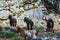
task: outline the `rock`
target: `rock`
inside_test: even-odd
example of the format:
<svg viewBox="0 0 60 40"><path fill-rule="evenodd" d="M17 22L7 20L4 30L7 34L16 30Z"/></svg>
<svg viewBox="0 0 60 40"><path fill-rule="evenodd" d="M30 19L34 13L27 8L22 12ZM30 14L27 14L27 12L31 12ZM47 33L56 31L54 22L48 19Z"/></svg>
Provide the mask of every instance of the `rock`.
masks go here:
<svg viewBox="0 0 60 40"><path fill-rule="evenodd" d="M26 4L30 4L34 2L37 2L39 0L25 0L24 3Z"/></svg>
<svg viewBox="0 0 60 40"><path fill-rule="evenodd" d="M25 5L24 9L26 10L30 10L30 4L26 4L28 5Z"/></svg>
<svg viewBox="0 0 60 40"><path fill-rule="evenodd" d="M18 8L15 7L17 6L11 6L10 9L12 12L13 13L19 13L20 11L20 9Z"/></svg>
<svg viewBox="0 0 60 40"><path fill-rule="evenodd" d="M60 23L60 19L58 19L59 24Z"/></svg>
<svg viewBox="0 0 60 40"><path fill-rule="evenodd" d="M34 39L38 38L37 37L34 33L32 38Z"/></svg>
<svg viewBox="0 0 60 40"><path fill-rule="evenodd" d="M56 15L52 13L48 15L51 19L52 17Z"/></svg>
<svg viewBox="0 0 60 40"><path fill-rule="evenodd" d="M8 2L5 2L3 6L6 7L8 6Z"/></svg>
<svg viewBox="0 0 60 40"><path fill-rule="evenodd" d="M22 7L20 7L20 11L24 11L24 8Z"/></svg>
<svg viewBox="0 0 60 40"><path fill-rule="evenodd" d="M20 7L24 7L24 3L20 3L19 6Z"/></svg>
<svg viewBox="0 0 60 40"><path fill-rule="evenodd" d="M22 3L26 0L17 0L20 2L18 3Z"/></svg>
<svg viewBox="0 0 60 40"><path fill-rule="evenodd" d="M29 37L31 37L31 33L29 31L25 31L25 34Z"/></svg>
<svg viewBox="0 0 60 40"><path fill-rule="evenodd" d="M3 30L2 33L12 32L10 30Z"/></svg>
<svg viewBox="0 0 60 40"><path fill-rule="evenodd" d="M41 12L40 8L36 8L38 9L34 9L32 10L26 11L20 16L18 18L19 21L18 24L23 25L24 25L24 20L23 22L24 17L29 16L29 18L33 20L34 22L35 23L34 24L38 22L35 22L39 20L40 21L41 21L43 16L42 11ZM36 20L34 21L34 19L35 17ZM20 22L20 23L19 24L19 22Z"/></svg>
<svg viewBox="0 0 60 40"><path fill-rule="evenodd" d="M7 10L3 10L1 11L0 12L0 18L3 19L7 19L9 14L13 14ZM7 15L6 16L6 14L7 14Z"/></svg>
<svg viewBox="0 0 60 40"><path fill-rule="evenodd" d="M34 3L35 5L35 6L39 7L41 4L41 0L38 1Z"/></svg>
<svg viewBox="0 0 60 40"><path fill-rule="evenodd" d="M3 6L5 2L6 1L0 1L0 7L4 7Z"/></svg>
<svg viewBox="0 0 60 40"><path fill-rule="evenodd" d="M0 20L1 24L0 22L0 26L4 28L8 25L8 21L6 20L7 21L2 21L2 23Z"/></svg>
<svg viewBox="0 0 60 40"><path fill-rule="evenodd" d="M35 36L36 30L27 30L25 31L24 31L27 36L30 37L32 36L32 38L37 38L36 34Z"/></svg>
<svg viewBox="0 0 60 40"><path fill-rule="evenodd" d="M6 22L1 20L0 21L0 26L4 28L5 27L7 26Z"/></svg>
<svg viewBox="0 0 60 40"><path fill-rule="evenodd" d="M29 4L33 2L35 0L28 0L24 1L25 4Z"/></svg>
<svg viewBox="0 0 60 40"><path fill-rule="evenodd" d="M11 6L15 4L16 3L18 3L18 1L7 1L8 6Z"/></svg>
<svg viewBox="0 0 60 40"><path fill-rule="evenodd" d="M21 27L26 27L26 24L23 19L24 19L25 16L29 16L30 19L33 20L35 26L36 23L42 20L42 18L44 15L42 10L43 10L47 9L43 6L45 5L41 5L40 7L40 4L41 0L8 0L10 1L1 2L1 5L4 7L0 7L1 12L0 15L1 13L0 18L4 19L8 19L8 15L11 14L16 16L14 16L17 20L17 25L19 25ZM42 26L42 25L41 22L36 25L38 26ZM9 24L10 23L6 24L9 25ZM40 24L41 24L41 25L38 25ZM44 8L43 9L43 7L44 7ZM7 15L6 16L6 14L7 14ZM6 22L5 21L5 23L6 23Z"/></svg>
<svg viewBox="0 0 60 40"><path fill-rule="evenodd" d="M52 40L58 40L58 38L54 37L53 36Z"/></svg>
<svg viewBox="0 0 60 40"><path fill-rule="evenodd" d="M51 40L50 36L46 37L43 39L47 40Z"/></svg>
<svg viewBox="0 0 60 40"><path fill-rule="evenodd" d="M42 25L40 21L34 25L38 28L42 27Z"/></svg>
<svg viewBox="0 0 60 40"><path fill-rule="evenodd" d="M38 6L33 3L31 9L39 8L38 7Z"/></svg>
<svg viewBox="0 0 60 40"><path fill-rule="evenodd" d="M32 20L34 23L34 25L38 25L36 24L40 21L35 18L32 19Z"/></svg>
<svg viewBox="0 0 60 40"><path fill-rule="evenodd" d="M6 29L10 29L11 31L15 31L16 33L17 29L18 28L11 26L7 26Z"/></svg>

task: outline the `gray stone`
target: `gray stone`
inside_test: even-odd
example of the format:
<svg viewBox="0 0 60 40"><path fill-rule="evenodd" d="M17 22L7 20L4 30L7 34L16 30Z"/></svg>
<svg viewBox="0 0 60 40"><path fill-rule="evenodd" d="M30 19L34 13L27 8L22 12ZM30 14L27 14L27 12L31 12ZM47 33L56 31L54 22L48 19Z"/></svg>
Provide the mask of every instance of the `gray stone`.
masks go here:
<svg viewBox="0 0 60 40"><path fill-rule="evenodd" d="M13 26L7 26L6 29L10 29L12 31L17 31L17 28Z"/></svg>

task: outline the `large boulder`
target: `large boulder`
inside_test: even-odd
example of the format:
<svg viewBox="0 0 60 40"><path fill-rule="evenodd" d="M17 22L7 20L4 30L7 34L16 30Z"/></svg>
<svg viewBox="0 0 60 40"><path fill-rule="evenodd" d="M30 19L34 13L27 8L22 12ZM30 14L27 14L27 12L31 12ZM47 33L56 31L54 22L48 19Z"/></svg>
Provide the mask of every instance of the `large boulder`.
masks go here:
<svg viewBox="0 0 60 40"><path fill-rule="evenodd" d="M7 10L3 10L1 11L0 12L0 18L3 19L7 19L9 14L13 14L9 11Z"/></svg>

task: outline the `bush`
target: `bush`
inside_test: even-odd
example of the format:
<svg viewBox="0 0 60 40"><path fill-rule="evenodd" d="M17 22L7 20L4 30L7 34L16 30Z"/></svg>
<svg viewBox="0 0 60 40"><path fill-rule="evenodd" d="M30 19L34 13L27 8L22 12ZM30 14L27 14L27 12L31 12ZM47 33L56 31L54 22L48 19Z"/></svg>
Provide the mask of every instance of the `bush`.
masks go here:
<svg viewBox="0 0 60 40"><path fill-rule="evenodd" d="M10 40L22 40L21 36L20 38L19 38L15 36L16 37L14 37Z"/></svg>
<svg viewBox="0 0 60 40"><path fill-rule="evenodd" d="M14 32L10 32L2 33L2 31L0 31L0 38L5 38L5 37L10 39L13 40L22 40L22 38L15 33Z"/></svg>
<svg viewBox="0 0 60 40"><path fill-rule="evenodd" d="M8 38L11 38L17 35L13 32L7 32L7 34L6 32L4 36Z"/></svg>

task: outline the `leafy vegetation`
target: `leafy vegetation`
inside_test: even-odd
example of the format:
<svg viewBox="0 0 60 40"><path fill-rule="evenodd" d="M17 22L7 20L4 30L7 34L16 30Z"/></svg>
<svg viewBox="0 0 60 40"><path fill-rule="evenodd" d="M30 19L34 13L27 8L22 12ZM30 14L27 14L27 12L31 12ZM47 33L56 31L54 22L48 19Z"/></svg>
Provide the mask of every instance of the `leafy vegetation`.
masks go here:
<svg viewBox="0 0 60 40"><path fill-rule="evenodd" d="M16 37L14 37L10 40L22 40L22 39L15 36Z"/></svg>
<svg viewBox="0 0 60 40"><path fill-rule="evenodd" d="M12 32L7 32L6 34L5 32L5 37L10 38L14 37L15 35L16 37L16 34Z"/></svg>
<svg viewBox="0 0 60 40"><path fill-rule="evenodd" d="M0 38L9 38L11 40L21 40L20 36L19 38L18 35L16 33L12 32L1 33L3 32L1 30L0 33Z"/></svg>

